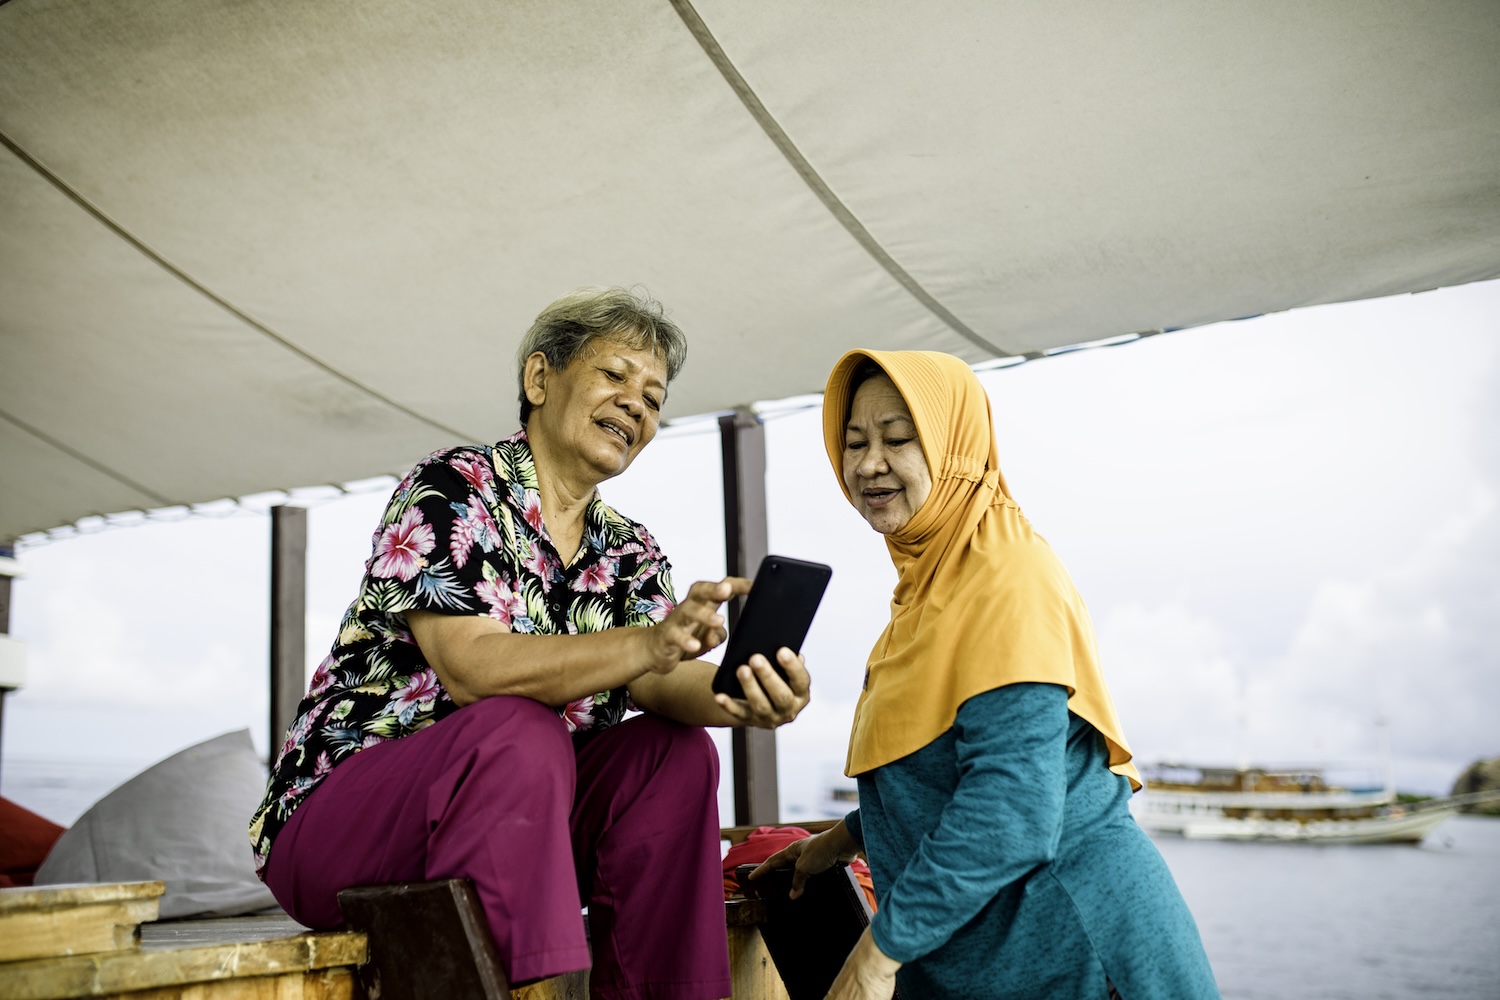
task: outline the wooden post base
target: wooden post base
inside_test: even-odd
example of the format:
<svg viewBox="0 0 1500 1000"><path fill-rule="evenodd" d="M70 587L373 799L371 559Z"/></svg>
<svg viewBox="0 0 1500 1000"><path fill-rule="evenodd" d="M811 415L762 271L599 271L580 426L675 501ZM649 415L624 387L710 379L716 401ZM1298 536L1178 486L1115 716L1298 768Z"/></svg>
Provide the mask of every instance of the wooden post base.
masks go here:
<svg viewBox="0 0 1500 1000"><path fill-rule="evenodd" d="M358 972L367 995L385 1000L448 1000L459 997L477 1000L510 1000L509 985L498 959L486 919L470 881L458 879L424 883L402 883L351 888L339 893L340 908L351 927L368 935L370 959Z"/></svg>

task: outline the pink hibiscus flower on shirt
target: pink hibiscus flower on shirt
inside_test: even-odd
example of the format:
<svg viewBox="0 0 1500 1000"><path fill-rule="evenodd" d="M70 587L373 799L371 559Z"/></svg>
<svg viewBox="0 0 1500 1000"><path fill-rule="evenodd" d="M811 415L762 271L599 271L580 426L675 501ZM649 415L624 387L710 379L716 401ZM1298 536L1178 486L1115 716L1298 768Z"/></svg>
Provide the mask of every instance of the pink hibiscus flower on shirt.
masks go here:
<svg viewBox="0 0 1500 1000"><path fill-rule="evenodd" d="M409 713L425 704L430 706L440 692L440 686L434 671L429 667L409 677L405 686L394 692L390 705L390 712L406 717Z"/></svg>
<svg viewBox="0 0 1500 1000"><path fill-rule="evenodd" d="M333 669L339 664L337 658L330 653L319 665L310 683L309 695L315 697L321 695L333 685L334 681Z"/></svg>
<svg viewBox="0 0 1500 1000"><path fill-rule="evenodd" d="M644 612L648 619L655 623L659 623L665 620L676 604L664 594L658 593L648 601L638 601L636 607L637 612Z"/></svg>
<svg viewBox="0 0 1500 1000"><path fill-rule="evenodd" d="M619 566L614 560L602 559L592 565L585 567L571 585L571 589L581 592L606 593L616 580Z"/></svg>
<svg viewBox="0 0 1500 1000"><path fill-rule="evenodd" d="M508 626L512 625L515 618L525 612L524 602L513 592L504 580L483 580L475 585L475 592L489 607L488 615Z"/></svg>
<svg viewBox="0 0 1500 1000"><path fill-rule="evenodd" d="M522 562L525 568L533 574L543 580L549 580L552 576L552 561L545 549L539 544L533 544L531 550Z"/></svg>
<svg viewBox="0 0 1500 1000"><path fill-rule="evenodd" d="M494 478L493 473L488 464L482 461L473 461L459 457L450 458L449 464L477 491L488 499L493 499L493 486Z"/></svg>
<svg viewBox="0 0 1500 1000"><path fill-rule="evenodd" d="M562 717L567 726L570 733L591 728L595 722L592 710L594 703L594 696L587 696L566 704L562 710Z"/></svg>
<svg viewBox="0 0 1500 1000"><path fill-rule="evenodd" d="M427 562L423 557L435 547L433 527L424 523L420 508L412 507L396 523L384 529L376 545L376 558L371 570L372 576L384 578L396 577L406 582L416 576Z"/></svg>
<svg viewBox="0 0 1500 1000"><path fill-rule="evenodd" d="M540 503L540 494L535 490L527 490L524 495L523 515L528 524L537 532L542 532L544 523Z"/></svg>

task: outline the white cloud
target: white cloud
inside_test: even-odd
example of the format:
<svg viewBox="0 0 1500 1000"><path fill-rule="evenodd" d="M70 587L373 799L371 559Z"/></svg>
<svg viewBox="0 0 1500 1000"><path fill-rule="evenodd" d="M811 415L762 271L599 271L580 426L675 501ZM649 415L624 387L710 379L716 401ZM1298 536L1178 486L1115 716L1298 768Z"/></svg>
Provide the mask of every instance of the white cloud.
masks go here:
<svg viewBox="0 0 1500 1000"><path fill-rule="evenodd" d="M1423 791L1444 791L1460 770L1476 757L1500 754L1500 730L1495 725L1494 706L1500 703L1500 649L1496 645L1496 623L1500 621L1500 507L1493 492L1476 489L1465 511L1431 527L1392 524L1391 531L1413 530L1426 536L1410 558L1358 582L1324 581L1285 656L1262 665L1250 685L1252 737L1257 748L1277 747L1309 757L1374 757L1378 751L1377 715L1388 719L1398 783L1419 782Z"/></svg>
<svg viewBox="0 0 1500 1000"><path fill-rule="evenodd" d="M142 525L53 543L22 553L27 574L14 584L13 631L28 645L28 684L6 699L6 754L26 758L133 760L144 763L225 731L249 727L258 745L266 744L268 617L268 526L264 517L238 516Z"/></svg>
<svg viewBox="0 0 1500 1000"><path fill-rule="evenodd" d="M1132 602L1113 608L1099 625L1099 642L1107 680L1128 741L1141 761L1179 760L1233 763L1241 756L1241 683L1224 634L1214 622L1175 603L1152 606Z"/></svg>

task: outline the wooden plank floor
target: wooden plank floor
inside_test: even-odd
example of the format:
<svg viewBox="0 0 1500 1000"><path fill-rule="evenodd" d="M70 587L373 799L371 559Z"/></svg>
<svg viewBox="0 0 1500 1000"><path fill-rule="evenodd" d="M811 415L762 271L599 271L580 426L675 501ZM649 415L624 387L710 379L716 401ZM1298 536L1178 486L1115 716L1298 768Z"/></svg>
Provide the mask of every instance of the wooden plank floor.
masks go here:
<svg viewBox="0 0 1500 1000"><path fill-rule="evenodd" d="M220 918L208 918L162 921L141 925L141 948L154 949L234 943L252 943L314 933L283 912L271 914Z"/></svg>
<svg viewBox="0 0 1500 1000"><path fill-rule="evenodd" d="M286 916L167 922L143 925L140 949L0 963L0 996L10 1000L58 1000L64 998L129 996L130 1000L347 1000L353 996L353 968L364 961L368 950L364 935L349 932L311 933Z"/></svg>

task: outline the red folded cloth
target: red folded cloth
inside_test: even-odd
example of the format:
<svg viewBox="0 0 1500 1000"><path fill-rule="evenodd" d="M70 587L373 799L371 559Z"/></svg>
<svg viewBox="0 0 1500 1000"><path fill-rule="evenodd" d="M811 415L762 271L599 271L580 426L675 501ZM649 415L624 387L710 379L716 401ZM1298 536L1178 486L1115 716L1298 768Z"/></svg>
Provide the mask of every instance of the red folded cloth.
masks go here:
<svg viewBox="0 0 1500 1000"><path fill-rule="evenodd" d="M795 841L811 836L810 832L798 826L760 826L744 842L731 846L723 860L724 891L726 900L739 893L739 885L734 872L739 865L760 863ZM863 890L873 911L876 905L874 891L869 869L862 859L856 858L849 864Z"/></svg>

